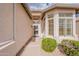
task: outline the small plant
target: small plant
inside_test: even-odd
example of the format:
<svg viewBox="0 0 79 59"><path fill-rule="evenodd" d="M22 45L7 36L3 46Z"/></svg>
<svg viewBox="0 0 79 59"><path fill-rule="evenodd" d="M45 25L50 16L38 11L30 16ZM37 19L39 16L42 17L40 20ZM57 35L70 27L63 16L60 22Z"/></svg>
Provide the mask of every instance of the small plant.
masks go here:
<svg viewBox="0 0 79 59"><path fill-rule="evenodd" d="M64 39L59 45L59 50L69 56L79 56L79 41L72 40L68 39Z"/></svg>
<svg viewBox="0 0 79 59"><path fill-rule="evenodd" d="M47 52L51 52L55 50L57 44L55 39L51 38L43 38L42 43L42 49Z"/></svg>

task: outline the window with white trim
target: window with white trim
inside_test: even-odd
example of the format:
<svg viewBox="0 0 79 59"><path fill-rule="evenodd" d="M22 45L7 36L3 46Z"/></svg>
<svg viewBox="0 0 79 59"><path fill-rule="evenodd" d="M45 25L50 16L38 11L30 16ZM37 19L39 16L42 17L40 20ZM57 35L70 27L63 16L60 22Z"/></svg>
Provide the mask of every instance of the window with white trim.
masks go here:
<svg viewBox="0 0 79 59"><path fill-rule="evenodd" d="M59 35L63 36L64 34L64 36L71 35L69 36L73 35L73 30L72 32L73 28L73 22L72 24L73 18L73 14L69 13L64 13L66 14L61 13L60 15L59 13Z"/></svg>
<svg viewBox="0 0 79 59"><path fill-rule="evenodd" d="M48 15L48 23L49 31L49 35L54 35L54 25L53 14L49 14L51 15Z"/></svg>

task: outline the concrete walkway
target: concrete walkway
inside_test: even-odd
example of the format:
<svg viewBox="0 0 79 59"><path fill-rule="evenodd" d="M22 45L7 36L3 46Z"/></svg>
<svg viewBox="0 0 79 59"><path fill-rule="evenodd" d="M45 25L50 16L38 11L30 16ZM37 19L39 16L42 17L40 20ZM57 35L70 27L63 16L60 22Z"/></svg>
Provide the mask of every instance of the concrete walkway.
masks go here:
<svg viewBox="0 0 79 59"><path fill-rule="evenodd" d="M52 53L50 53L46 52L41 49L41 40L37 39L37 41L33 42L31 42L25 47L23 53L22 51L21 56L63 56L65 55L61 53L58 49L57 47Z"/></svg>

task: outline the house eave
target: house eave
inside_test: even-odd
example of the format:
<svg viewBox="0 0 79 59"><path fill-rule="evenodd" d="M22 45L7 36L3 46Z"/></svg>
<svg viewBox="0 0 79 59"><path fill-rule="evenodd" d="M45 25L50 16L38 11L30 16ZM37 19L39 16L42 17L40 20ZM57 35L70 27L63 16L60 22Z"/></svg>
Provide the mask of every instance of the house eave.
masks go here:
<svg viewBox="0 0 79 59"><path fill-rule="evenodd" d="M42 13L41 20L45 14L46 13L57 8L61 8L68 9L72 9L79 10L79 4L77 3L72 4L64 3L54 3L54 4L47 8L43 10L42 9Z"/></svg>
<svg viewBox="0 0 79 59"><path fill-rule="evenodd" d="M41 18L42 20L45 14L46 13L55 9L71 9L72 11L72 9L77 11L78 9L79 11L79 8L70 7L72 8L68 7L54 7L52 8L44 11L43 9L42 15Z"/></svg>
<svg viewBox="0 0 79 59"><path fill-rule="evenodd" d="M31 20L32 18L31 12L27 5L26 3L26 5L23 3L21 3L21 4L25 10Z"/></svg>

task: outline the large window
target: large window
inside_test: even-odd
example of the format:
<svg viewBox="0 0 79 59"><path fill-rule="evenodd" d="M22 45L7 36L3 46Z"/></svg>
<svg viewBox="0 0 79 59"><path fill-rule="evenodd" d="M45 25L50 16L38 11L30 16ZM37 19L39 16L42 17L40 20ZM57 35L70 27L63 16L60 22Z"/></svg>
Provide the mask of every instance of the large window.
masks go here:
<svg viewBox="0 0 79 59"><path fill-rule="evenodd" d="M59 14L59 35L64 35L64 36L68 35L72 35L72 30L73 30L72 26L73 28L73 22L72 24L73 19L72 18L72 14L69 14L69 16L68 15L67 13L66 15L65 14ZM71 18L67 18L69 17L70 17ZM64 15L65 15L64 17L63 15Z"/></svg>
<svg viewBox="0 0 79 59"><path fill-rule="evenodd" d="M59 17L72 17L73 16L72 13L59 13Z"/></svg>
<svg viewBox="0 0 79 59"><path fill-rule="evenodd" d="M52 19L48 21L49 23L49 35L53 35L54 31L53 20L54 19Z"/></svg>
<svg viewBox="0 0 79 59"><path fill-rule="evenodd" d="M49 14L51 15L48 15L48 19L49 31L49 35L54 35L54 25L53 14Z"/></svg>
<svg viewBox="0 0 79 59"><path fill-rule="evenodd" d="M64 35L65 29L64 31L65 24L63 23L65 23L64 20L65 19L59 19L59 35Z"/></svg>

